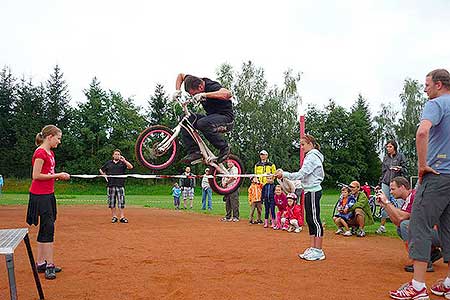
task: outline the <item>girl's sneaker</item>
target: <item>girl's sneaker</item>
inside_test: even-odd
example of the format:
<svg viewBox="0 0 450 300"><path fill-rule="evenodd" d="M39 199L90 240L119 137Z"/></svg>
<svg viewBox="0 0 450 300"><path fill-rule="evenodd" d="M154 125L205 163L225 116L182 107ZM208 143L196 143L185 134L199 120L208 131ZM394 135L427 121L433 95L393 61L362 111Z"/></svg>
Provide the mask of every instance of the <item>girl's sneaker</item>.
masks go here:
<svg viewBox="0 0 450 300"><path fill-rule="evenodd" d="M302 227L300 226L296 228L295 228L294 232L296 233L300 233L302 231Z"/></svg>
<svg viewBox="0 0 450 300"><path fill-rule="evenodd" d="M346 231L343 233L343 236L352 236L352 234L350 230Z"/></svg>
<svg viewBox="0 0 450 300"><path fill-rule="evenodd" d="M306 249L305 250L305 251L297 256L299 256L299 258L304 259L305 259L305 256L310 255L308 254L312 252L314 248L310 247Z"/></svg>
<svg viewBox="0 0 450 300"><path fill-rule="evenodd" d="M290 225L287 230L289 232L295 231L294 230L294 226Z"/></svg>
<svg viewBox="0 0 450 300"><path fill-rule="evenodd" d="M307 255L304 256L304 259L310 261L323 260L325 259L325 255L322 249L313 248L313 251L312 251Z"/></svg>
<svg viewBox="0 0 450 300"><path fill-rule="evenodd" d="M343 232L345 231L341 228L337 228L339 229L334 233L338 235L339 234L345 233Z"/></svg>
<svg viewBox="0 0 450 300"><path fill-rule="evenodd" d="M276 225L276 226L272 228L275 230L279 230L280 228Z"/></svg>

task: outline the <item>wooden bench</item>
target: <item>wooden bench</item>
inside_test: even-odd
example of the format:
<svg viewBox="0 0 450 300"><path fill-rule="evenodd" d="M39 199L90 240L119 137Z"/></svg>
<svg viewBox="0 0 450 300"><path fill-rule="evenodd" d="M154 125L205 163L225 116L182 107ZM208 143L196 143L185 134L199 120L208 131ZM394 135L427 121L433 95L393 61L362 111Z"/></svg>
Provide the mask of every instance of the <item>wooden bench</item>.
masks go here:
<svg viewBox="0 0 450 300"><path fill-rule="evenodd" d="M39 279L37 270L32 251L27 228L22 228L18 229L4 229L0 230L0 255L5 255L6 259L6 264L8 273L10 292L11 300L17 300L17 291L15 279L14 266L14 251L23 239L24 240L29 258L34 277L40 300L44 300L44 296L41 284Z"/></svg>

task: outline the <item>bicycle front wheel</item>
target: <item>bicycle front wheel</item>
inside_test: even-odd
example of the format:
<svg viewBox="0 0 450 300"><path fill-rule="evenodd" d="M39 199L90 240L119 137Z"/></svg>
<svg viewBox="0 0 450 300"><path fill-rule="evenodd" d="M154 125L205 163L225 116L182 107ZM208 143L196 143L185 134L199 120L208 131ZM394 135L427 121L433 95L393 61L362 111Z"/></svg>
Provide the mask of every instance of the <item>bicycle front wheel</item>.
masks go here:
<svg viewBox="0 0 450 300"><path fill-rule="evenodd" d="M145 129L139 136L136 142L135 149L136 158L142 166L152 170L161 170L167 168L174 162L177 152L177 143L176 138L169 142L169 139L173 137L173 133L170 128L160 125L155 125Z"/></svg>
<svg viewBox="0 0 450 300"><path fill-rule="evenodd" d="M229 194L237 190L243 181L243 177L236 177L236 180L231 184L223 188L222 181L225 177L217 176L216 175L220 174L217 169L214 169L212 173L213 177L208 179L211 189L215 192L219 194L224 195ZM232 163L238 170L238 175L244 174L244 168L242 163L238 157L232 154L230 154L227 160L222 163L228 168L228 162Z"/></svg>

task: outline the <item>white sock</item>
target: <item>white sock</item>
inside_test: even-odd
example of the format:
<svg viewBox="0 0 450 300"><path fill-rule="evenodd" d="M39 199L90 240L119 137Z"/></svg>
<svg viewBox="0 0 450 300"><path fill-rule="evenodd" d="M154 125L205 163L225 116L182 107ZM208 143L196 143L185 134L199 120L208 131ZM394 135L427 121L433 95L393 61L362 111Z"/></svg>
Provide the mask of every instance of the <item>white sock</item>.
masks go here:
<svg viewBox="0 0 450 300"><path fill-rule="evenodd" d="M424 287L425 289L425 283L421 282L419 282L413 279L412 282L413 288L417 291L419 291L423 289Z"/></svg>
<svg viewBox="0 0 450 300"><path fill-rule="evenodd" d="M448 277L446 277L443 283L446 288L450 288L450 278Z"/></svg>

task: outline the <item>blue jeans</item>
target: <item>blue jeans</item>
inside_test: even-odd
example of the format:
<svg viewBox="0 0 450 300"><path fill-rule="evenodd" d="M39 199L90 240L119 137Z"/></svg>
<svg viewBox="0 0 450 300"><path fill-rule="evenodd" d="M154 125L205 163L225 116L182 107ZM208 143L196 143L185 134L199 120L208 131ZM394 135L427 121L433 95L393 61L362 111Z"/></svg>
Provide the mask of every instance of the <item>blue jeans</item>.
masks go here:
<svg viewBox="0 0 450 300"><path fill-rule="evenodd" d="M208 209L212 209L212 189L210 188L204 189L203 187L202 192L202 209L205 210L206 208L206 197L208 197Z"/></svg>

